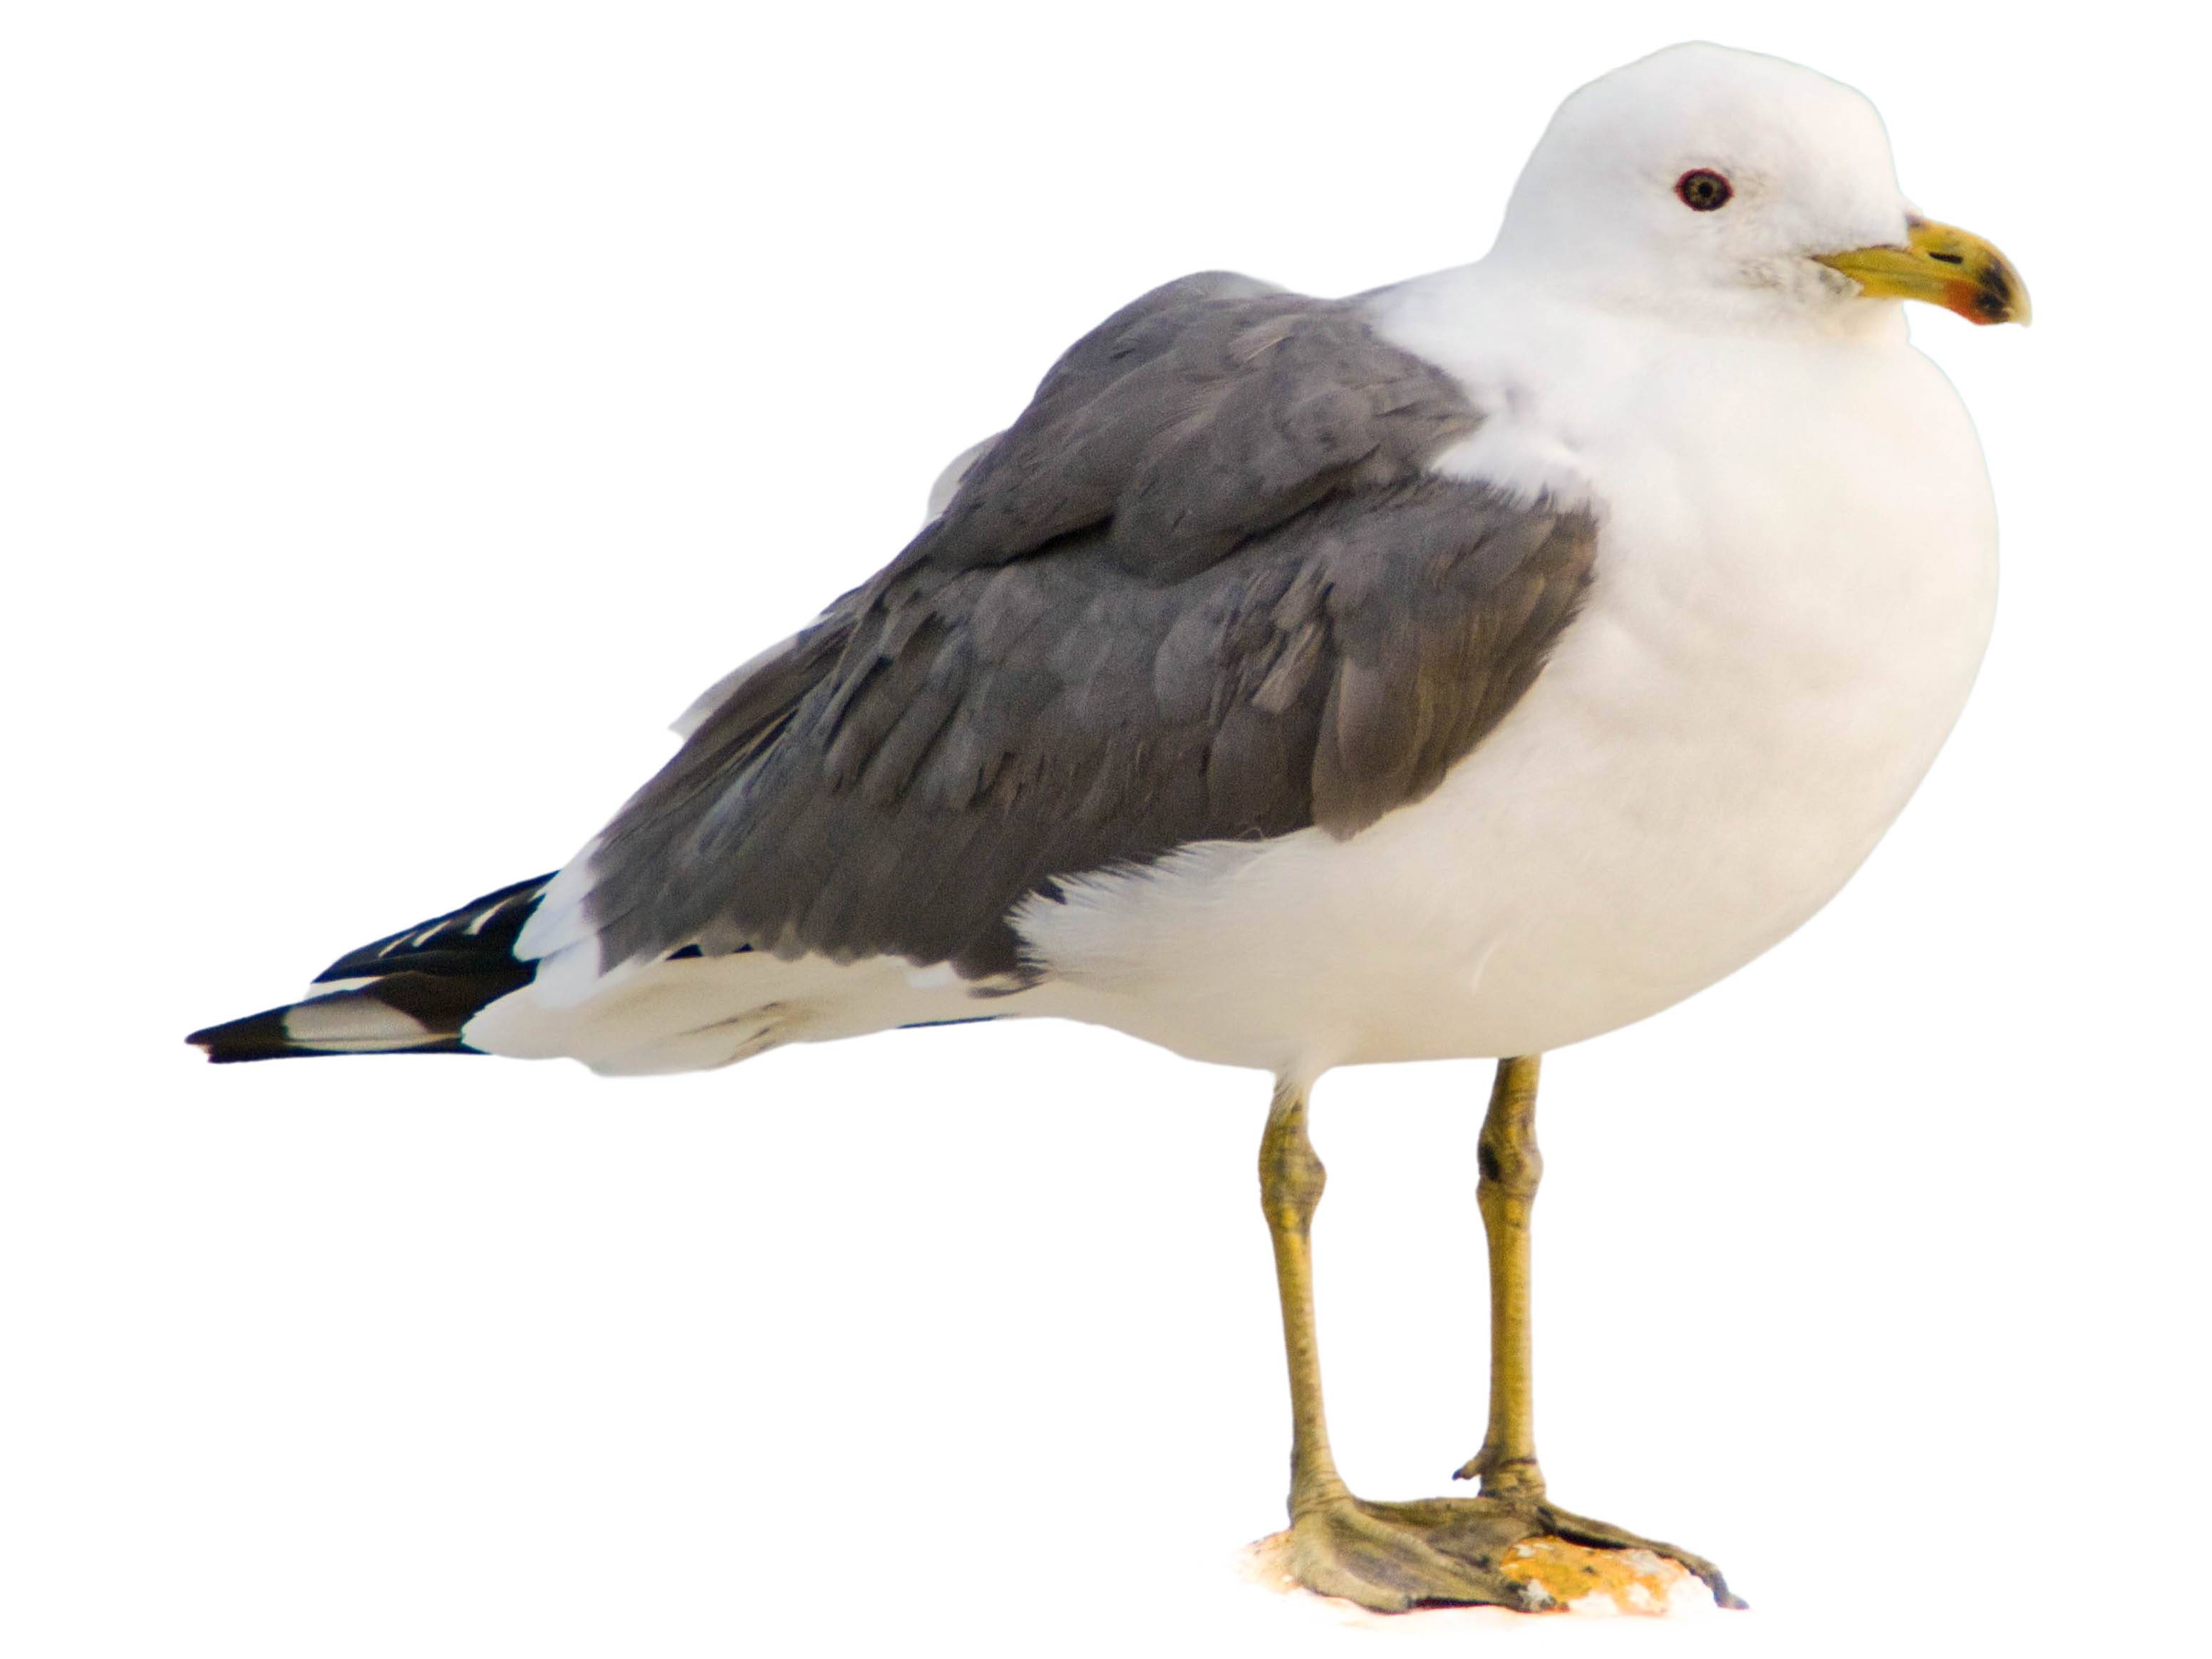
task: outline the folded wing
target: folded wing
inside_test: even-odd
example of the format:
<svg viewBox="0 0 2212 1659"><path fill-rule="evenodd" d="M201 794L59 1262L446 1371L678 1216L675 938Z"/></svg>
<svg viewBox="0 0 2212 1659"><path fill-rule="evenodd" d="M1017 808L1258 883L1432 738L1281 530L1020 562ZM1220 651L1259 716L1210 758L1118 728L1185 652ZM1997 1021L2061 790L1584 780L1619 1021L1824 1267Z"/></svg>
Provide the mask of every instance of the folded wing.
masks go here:
<svg viewBox="0 0 2212 1659"><path fill-rule="evenodd" d="M1371 334L1355 303L1308 299L1217 273L1170 283L1108 319L1055 364L1023 416L972 462L946 506L883 573L717 691L682 749L557 883L525 954L588 950L598 971L683 949L901 957L990 980L1026 972L1009 912L1060 876L1146 860L1201 840L1275 836L1312 826L1344 837L1431 791L1533 683L1589 580L1596 536L1589 517L1432 472L1428 463L1482 418L1448 375Z"/></svg>

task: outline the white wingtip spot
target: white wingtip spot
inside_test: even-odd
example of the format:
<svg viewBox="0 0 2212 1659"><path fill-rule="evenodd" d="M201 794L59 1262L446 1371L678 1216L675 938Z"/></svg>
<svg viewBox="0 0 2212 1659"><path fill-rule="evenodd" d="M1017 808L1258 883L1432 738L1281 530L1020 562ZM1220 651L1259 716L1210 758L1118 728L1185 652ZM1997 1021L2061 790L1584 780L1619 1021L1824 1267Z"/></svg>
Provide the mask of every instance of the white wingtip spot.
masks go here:
<svg viewBox="0 0 2212 1659"><path fill-rule="evenodd" d="M338 998L319 998L295 1006L284 1016L286 1036L304 1046L354 1051L406 1048L438 1035L413 1017L367 996L353 995Z"/></svg>
<svg viewBox="0 0 2212 1659"><path fill-rule="evenodd" d="M469 936L479 935L485 926L514 902L511 897L489 906L473 918L463 931Z"/></svg>
<svg viewBox="0 0 2212 1659"><path fill-rule="evenodd" d="M311 983L297 1000L303 1002L358 989L375 983L380 975L372 975Z"/></svg>

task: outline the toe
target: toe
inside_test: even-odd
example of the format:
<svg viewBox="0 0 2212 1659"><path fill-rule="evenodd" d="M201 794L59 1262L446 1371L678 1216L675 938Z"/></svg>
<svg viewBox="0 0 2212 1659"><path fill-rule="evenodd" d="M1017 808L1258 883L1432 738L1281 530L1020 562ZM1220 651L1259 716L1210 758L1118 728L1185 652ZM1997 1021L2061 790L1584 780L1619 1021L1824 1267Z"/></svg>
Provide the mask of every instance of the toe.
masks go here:
<svg viewBox="0 0 2212 1659"><path fill-rule="evenodd" d="M1401 1612L1424 1602L1478 1604L1526 1608L1534 1603L1528 1589L1491 1570L1442 1553L1417 1534L1347 1504L1334 1504L1295 1522L1291 1567L1299 1582L1320 1594L1340 1596L1378 1612Z"/></svg>
<svg viewBox="0 0 2212 1659"><path fill-rule="evenodd" d="M1644 1549L1677 1562L1707 1586L1719 1607L1741 1610L1749 1605L1729 1589L1723 1573L1713 1563L1683 1548L1636 1534L1611 1524L1567 1512L1547 1503L1539 1511L1547 1529L1559 1536L1579 1544L1613 1549Z"/></svg>

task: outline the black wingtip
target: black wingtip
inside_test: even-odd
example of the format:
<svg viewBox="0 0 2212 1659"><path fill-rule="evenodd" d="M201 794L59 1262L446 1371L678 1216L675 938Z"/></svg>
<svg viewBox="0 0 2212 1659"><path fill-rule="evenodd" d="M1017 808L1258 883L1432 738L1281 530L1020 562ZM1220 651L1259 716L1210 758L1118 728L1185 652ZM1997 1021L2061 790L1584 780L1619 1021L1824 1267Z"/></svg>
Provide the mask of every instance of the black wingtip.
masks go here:
<svg viewBox="0 0 2212 1659"><path fill-rule="evenodd" d="M549 874L499 889L463 907L347 953L319 975L307 999L192 1032L185 1040L217 1064L343 1054L477 1054L460 1036L471 1018L493 1001L531 981L536 966L513 953L519 934L551 878Z"/></svg>
<svg viewBox="0 0 2212 1659"><path fill-rule="evenodd" d="M221 1064L304 1056L317 1051L300 1047L287 1034L284 1019L289 1008L278 1007L195 1031L185 1039L187 1043L200 1048L211 1063Z"/></svg>
<svg viewBox="0 0 2212 1659"><path fill-rule="evenodd" d="M284 1017L293 1010L288 1006L189 1034L185 1042L201 1048L209 1062L219 1065L282 1059L324 1057L358 1052L477 1055L484 1052L471 1047L458 1036L430 1034L403 1048L357 1049L303 1042L289 1035Z"/></svg>

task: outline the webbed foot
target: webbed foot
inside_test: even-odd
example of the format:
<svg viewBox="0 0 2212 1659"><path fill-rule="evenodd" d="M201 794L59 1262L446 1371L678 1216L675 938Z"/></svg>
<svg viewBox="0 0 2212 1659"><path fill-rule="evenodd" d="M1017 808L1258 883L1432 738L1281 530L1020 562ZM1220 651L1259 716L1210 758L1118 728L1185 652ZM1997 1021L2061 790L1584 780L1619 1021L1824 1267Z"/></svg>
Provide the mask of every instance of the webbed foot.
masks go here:
<svg viewBox="0 0 2212 1659"><path fill-rule="evenodd" d="M1297 1583L1320 1594L1345 1598L1377 1612L1398 1613L1425 1605L1489 1605L1532 1613L1559 1607L1573 1599L1572 1571L1595 1577L1593 1567L1568 1568L1554 1552L1522 1548L1532 1540L1561 1540L1596 1551L1641 1550L1676 1563L1705 1583L1723 1607L1743 1607L1713 1564L1687 1552L1559 1509L1540 1498L1439 1498L1404 1502L1374 1502L1346 1496L1314 1504L1293 1518L1285 1565Z"/></svg>

